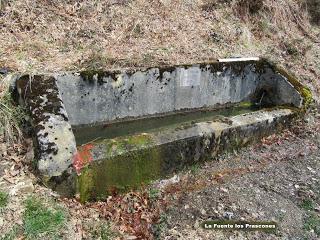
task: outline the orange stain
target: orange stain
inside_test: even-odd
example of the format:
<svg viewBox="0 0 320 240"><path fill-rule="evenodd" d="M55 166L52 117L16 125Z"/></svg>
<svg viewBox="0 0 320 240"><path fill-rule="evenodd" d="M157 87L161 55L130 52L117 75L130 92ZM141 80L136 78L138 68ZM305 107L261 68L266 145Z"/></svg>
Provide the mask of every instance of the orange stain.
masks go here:
<svg viewBox="0 0 320 240"><path fill-rule="evenodd" d="M73 165L78 175L79 174L80 174L81 169L91 162L93 159L91 151L93 148L93 144L88 144L78 147L78 149L76 153L73 157Z"/></svg>

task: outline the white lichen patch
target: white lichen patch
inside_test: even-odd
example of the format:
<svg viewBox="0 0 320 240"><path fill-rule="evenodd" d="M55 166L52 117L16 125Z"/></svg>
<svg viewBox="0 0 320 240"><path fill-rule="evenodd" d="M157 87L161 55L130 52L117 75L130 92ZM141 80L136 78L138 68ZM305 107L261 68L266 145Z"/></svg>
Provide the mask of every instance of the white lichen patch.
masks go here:
<svg viewBox="0 0 320 240"><path fill-rule="evenodd" d="M240 115L232 117L231 119L233 123L233 126L243 126L265 121L271 122L276 119L280 117L287 116L293 114L293 111L289 109L277 109L279 110L268 111L264 111L262 110L257 112Z"/></svg>
<svg viewBox="0 0 320 240"><path fill-rule="evenodd" d="M46 105L48 102L47 94L43 94L45 95L39 96L39 97L42 101L40 104L41 107L47 106Z"/></svg>
<svg viewBox="0 0 320 240"><path fill-rule="evenodd" d="M72 132L70 124L64 120L62 116L50 114L46 114L50 118L44 122L39 123L44 128L38 132L37 136L41 150L41 154L40 158L38 162L38 167L41 173L45 175L50 177L55 176L60 176L72 163L72 157L76 151L76 145L74 136Z"/></svg>
<svg viewBox="0 0 320 240"><path fill-rule="evenodd" d="M122 74L118 74L117 76L116 74L116 81L112 81L112 83L111 83L113 88L116 88L120 87L123 83L123 76Z"/></svg>

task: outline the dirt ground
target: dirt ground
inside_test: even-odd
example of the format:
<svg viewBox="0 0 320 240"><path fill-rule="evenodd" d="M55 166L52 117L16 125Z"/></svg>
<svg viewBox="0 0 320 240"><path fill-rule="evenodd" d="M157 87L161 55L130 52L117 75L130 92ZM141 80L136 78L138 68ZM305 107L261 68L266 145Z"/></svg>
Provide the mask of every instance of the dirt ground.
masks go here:
<svg viewBox="0 0 320 240"><path fill-rule="evenodd" d="M320 117L315 118L310 115L304 123L294 127L290 130L285 131L278 136L272 136L264 139L262 143L220 157L215 161L209 162L197 169L195 173L181 174L181 182L167 190L171 195L171 203L166 212L167 228L162 235L163 239L319 239L320 215L320 161ZM205 230L199 227L200 223L209 219L226 219L250 221L275 221L278 225L278 229L275 234L257 232L231 231L227 232L210 230ZM310 228L310 216L317 216L313 228Z"/></svg>

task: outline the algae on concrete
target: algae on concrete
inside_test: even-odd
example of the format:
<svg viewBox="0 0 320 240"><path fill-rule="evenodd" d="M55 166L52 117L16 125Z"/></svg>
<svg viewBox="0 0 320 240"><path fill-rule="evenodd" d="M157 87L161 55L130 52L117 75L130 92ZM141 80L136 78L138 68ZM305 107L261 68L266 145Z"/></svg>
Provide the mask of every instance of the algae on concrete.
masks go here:
<svg viewBox="0 0 320 240"><path fill-rule="evenodd" d="M80 175L78 177L78 190L81 202L84 202L90 199L102 199L111 194L118 192L122 192L127 189L137 188L143 184L147 184L151 180L159 178L161 175L161 161L159 149L156 147L144 148L151 143L152 139L147 135L138 135L126 138L122 138L104 141L105 147L105 151L107 158L92 162L92 163L82 170ZM137 151L129 151L133 149Z"/></svg>

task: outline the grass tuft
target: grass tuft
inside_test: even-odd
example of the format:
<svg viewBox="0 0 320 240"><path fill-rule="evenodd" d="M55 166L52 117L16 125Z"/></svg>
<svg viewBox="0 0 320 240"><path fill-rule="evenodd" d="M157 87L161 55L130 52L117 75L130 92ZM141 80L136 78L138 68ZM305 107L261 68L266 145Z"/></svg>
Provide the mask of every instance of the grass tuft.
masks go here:
<svg viewBox="0 0 320 240"><path fill-rule="evenodd" d="M12 229L1 237L0 240L12 240L19 239L19 230L20 230L18 226L16 224Z"/></svg>
<svg viewBox="0 0 320 240"><path fill-rule="evenodd" d="M197 162L196 164L194 164L190 167L190 171L192 175L195 175L198 171L199 173L200 167L200 166Z"/></svg>
<svg viewBox="0 0 320 240"><path fill-rule="evenodd" d="M305 210L309 211L314 210L315 206L314 202L310 199L304 199L300 205L300 207L304 209Z"/></svg>
<svg viewBox="0 0 320 240"><path fill-rule="evenodd" d="M153 201L158 199L160 197L161 193L159 189L155 188L151 188L148 193L149 199Z"/></svg>
<svg viewBox="0 0 320 240"><path fill-rule="evenodd" d="M308 216L305 221L304 225L304 229L308 231L314 231L314 233L318 236L320 236L320 219L317 215L313 213L313 214L308 215Z"/></svg>
<svg viewBox="0 0 320 240"><path fill-rule="evenodd" d="M64 212L60 209L55 209L49 208L43 204L43 202L32 197L29 197L25 202L25 207L26 207L23 218L24 226L24 232L27 238L33 239L44 235L47 236L54 236L63 225L66 219Z"/></svg>
<svg viewBox="0 0 320 240"><path fill-rule="evenodd" d="M167 215L163 214L162 214L159 219L157 224L153 225L153 234L155 239L161 239L161 235L165 230L166 228L167 230L168 224L168 219Z"/></svg>
<svg viewBox="0 0 320 240"><path fill-rule="evenodd" d="M108 223L104 223L99 226L98 229L94 230L91 234L92 234L93 239L108 240L114 239L117 235L117 234L113 232L109 224Z"/></svg>
<svg viewBox="0 0 320 240"><path fill-rule="evenodd" d="M26 117L25 110L20 106L16 106L11 96L9 89L10 81L9 77L5 78L0 75L0 135L4 135L6 142L10 143L15 142L19 142L23 139L22 133L20 127L24 121Z"/></svg>
<svg viewBox="0 0 320 240"><path fill-rule="evenodd" d="M8 194L4 192L0 191L0 208L2 208L6 206L8 202Z"/></svg>

